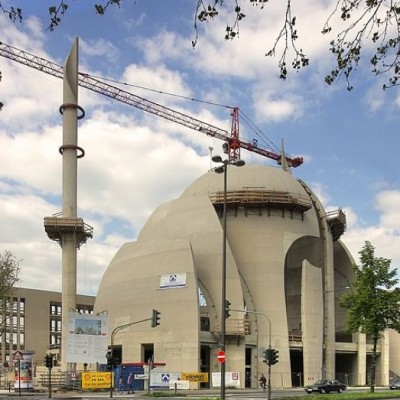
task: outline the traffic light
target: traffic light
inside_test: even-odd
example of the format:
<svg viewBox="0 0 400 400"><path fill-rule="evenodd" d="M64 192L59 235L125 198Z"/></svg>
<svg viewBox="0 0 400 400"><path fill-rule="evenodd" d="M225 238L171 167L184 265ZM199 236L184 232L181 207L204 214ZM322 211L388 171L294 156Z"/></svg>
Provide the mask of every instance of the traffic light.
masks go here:
<svg viewBox="0 0 400 400"><path fill-rule="evenodd" d="M269 365L270 365L270 363L272 356L272 349L267 349L263 351L263 362Z"/></svg>
<svg viewBox="0 0 400 400"><path fill-rule="evenodd" d="M231 302L229 300L225 300L225 319L226 319L230 317L230 310Z"/></svg>
<svg viewBox="0 0 400 400"><path fill-rule="evenodd" d="M121 361L119 357L113 357L112 359L112 363L113 367L116 367L120 365L121 363Z"/></svg>
<svg viewBox="0 0 400 400"><path fill-rule="evenodd" d="M46 354L44 361L45 361L45 366L50 369L53 367L53 355L51 354Z"/></svg>
<svg viewBox="0 0 400 400"><path fill-rule="evenodd" d="M279 351L274 349L272 349L271 361L271 365L274 365L278 363L279 362L278 357L279 359Z"/></svg>
<svg viewBox="0 0 400 400"><path fill-rule="evenodd" d="M152 327L156 327L156 326L160 325L160 312L154 309L152 311L152 320L151 325Z"/></svg>
<svg viewBox="0 0 400 400"><path fill-rule="evenodd" d="M110 370L112 370L113 364L113 359L111 350L108 350L106 354L107 365L107 369Z"/></svg>

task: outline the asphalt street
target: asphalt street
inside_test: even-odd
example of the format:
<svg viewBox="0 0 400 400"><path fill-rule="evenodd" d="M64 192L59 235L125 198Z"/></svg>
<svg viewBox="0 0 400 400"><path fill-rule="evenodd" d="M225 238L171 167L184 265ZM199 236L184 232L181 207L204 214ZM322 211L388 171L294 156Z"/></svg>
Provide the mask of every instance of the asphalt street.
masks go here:
<svg viewBox="0 0 400 400"><path fill-rule="evenodd" d="M92 399L101 400L110 400L110 394L108 391L100 392L72 392L62 393L58 392L54 393L49 398L49 393L32 393L16 392L5 390L0 390L0 398L27 400L35 400L56 399L61 400L65 399L88 400ZM267 399L267 391L251 389L245 389L241 390L226 390L226 399L245 400L254 400ZM220 394L219 390L213 390L201 389L203 390L180 391L177 397L170 396L163 398L170 400L177 399L181 400L183 398L179 394L185 394L185 399L214 398L219 398ZM272 399L277 399L289 396L300 396L306 394L302 388L294 389L282 389L272 390ZM118 400L127 399L148 400L149 398L144 396L148 393L147 392L135 392L135 394L123 394L113 393L113 399ZM366 392L370 388L349 388L349 391L356 392ZM388 390L387 386L386 388L376 388L376 392ZM399 395L398 399L400 400L400 390Z"/></svg>

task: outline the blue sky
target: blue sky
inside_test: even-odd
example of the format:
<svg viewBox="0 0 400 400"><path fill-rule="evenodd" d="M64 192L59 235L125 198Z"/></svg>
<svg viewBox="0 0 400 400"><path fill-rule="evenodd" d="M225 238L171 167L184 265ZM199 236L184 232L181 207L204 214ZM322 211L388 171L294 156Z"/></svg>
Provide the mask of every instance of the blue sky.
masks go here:
<svg viewBox="0 0 400 400"><path fill-rule="evenodd" d="M230 131L230 117L228 109L210 104L237 106L278 148L283 138L288 154L304 156L304 164L291 172L294 176L307 182L319 196L328 211L342 207L347 216L348 229L342 239L356 258L365 240L372 241L378 256L391 258L393 267L400 265L400 186L398 170L400 92L396 88L382 92L382 78L374 78L369 72L368 63L362 63L353 80L354 90L348 93L344 81L328 87L323 78L333 66L327 38L319 33L334 3L327 0L303 0L297 13L301 47L312 58L310 67L298 73L291 72L285 83L278 78L278 60L264 57L280 28L282 11L280 2L272 2L263 9L243 5L246 16L237 41L224 41L225 27L233 18L223 12L214 22L201 25L198 45L192 50L194 0L123 1L121 8L111 8L104 18L94 14L92 1L71 1L68 13L54 32L45 31L48 24L48 6L55 2L14 1L9 4L22 6L25 14L23 23L12 23L4 15L0 16L1 41L63 65L75 36L79 37L81 71L131 85L124 89ZM78 215L94 228L94 237L78 253L78 292L95 295L101 276L117 250L124 242L134 240L147 219L159 204L177 197L188 185L210 168L210 146L215 154L220 153L222 142L87 91L80 88L79 101L87 116L79 125L79 144L87 153L79 162ZM6 104L0 114L0 209L0 250L11 250L22 262L22 286L61 291L61 249L48 239L43 228L43 217L61 211L61 157L58 152L62 137L62 121L57 109L62 102L62 81L0 57L0 100ZM272 161L243 150L241 156L246 162L275 166ZM242 118L241 138L251 142L254 136ZM195 103L183 97L203 100ZM175 94L182 97L170 96L158 92Z"/></svg>

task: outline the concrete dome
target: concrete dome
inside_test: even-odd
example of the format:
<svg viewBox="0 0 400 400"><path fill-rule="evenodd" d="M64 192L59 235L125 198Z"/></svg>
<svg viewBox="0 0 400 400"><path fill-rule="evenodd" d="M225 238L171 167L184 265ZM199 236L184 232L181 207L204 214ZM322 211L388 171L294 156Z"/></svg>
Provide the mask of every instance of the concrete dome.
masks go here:
<svg viewBox="0 0 400 400"><path fill-rule="evenodd" d="M250 373L252 385L256 384L258 374L265 366L260 356L260 349L271 345L280 350L280 362L275 368L272 385L291 386L298 367L305 378L312 380L321 372L322 353L326 351L324 368L333 376L335 365L335 323L342 332L345 319L334 308L335 286L344 287L351 278L352 263L332 229L331 221L319 200L308 186L283 169L256 165L246 165L242 167L229 166L227 174L226 294L234 311L247 309L250 316L238 313L227 320L227 371L238 371L243 380ZM124 362L144 361L151 351L158 359L166 362L170 371L207 371L210 375L218 370L216 359L222 319L221 277L223 225L224 175L209 171L194 182L176 199L160 205L148 219L135 242L125 243L116 254L103 277L96 300L96 310L108 309L111 328L150 315L152 307L162 312L162 324L155 330L140 324L131 326L128 338L121 336L117 339L123 350L122 358ZM181 280L179 288L164 283L168 278ZM204 295L205 304L199 303L199 290ZM293 341L292 337L301 338L301 353L299 343ZM331 293L329 303L322 293ZM322 314L329 323L325 327ZM255 315L269 316L270 324L267 319ZM269 332L272 324L273 328L272 337Z"/></svg>
<svg viewBox="0 0 400 400"><path fill-rule="evenodd" d="M291 174L284 171L278 167L268 167L250 164L240 167L229 165L228 169L227 190L238 190L250 188L262 188L282 192L288 192L300 194L307 196L307 194L302 186ZM180 198L202 195L206 195L211 192L223 191L223 179L222 174L218 174L213 171L209 171L194 182L183 192Z"/></svg>

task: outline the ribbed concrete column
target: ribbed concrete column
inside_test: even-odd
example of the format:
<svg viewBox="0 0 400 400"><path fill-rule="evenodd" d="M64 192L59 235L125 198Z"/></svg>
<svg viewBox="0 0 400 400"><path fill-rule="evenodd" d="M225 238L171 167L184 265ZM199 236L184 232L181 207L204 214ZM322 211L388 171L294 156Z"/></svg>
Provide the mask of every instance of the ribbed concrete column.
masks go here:
<svg viewBox="0 0 400 400"><path fill-rule="evenodd" d="M366 356L366 352L367 348L366 343L366 335L362 333L353 334L353 342L358 343L357 360L356 367L355 371L352 372L356 374L356 381L352 384L361 386L366 384L366 367L367 363Z"/></svg>
<svg viewBox="0 0 400 400"><path fill-rule="evenodd" d="M327 234L326 233L324 240L325 265L324 276L324 304L325 344L325 379L335 379L335 299L334 276L333 253L333 244L326 219L323 220Z"/></svg>

